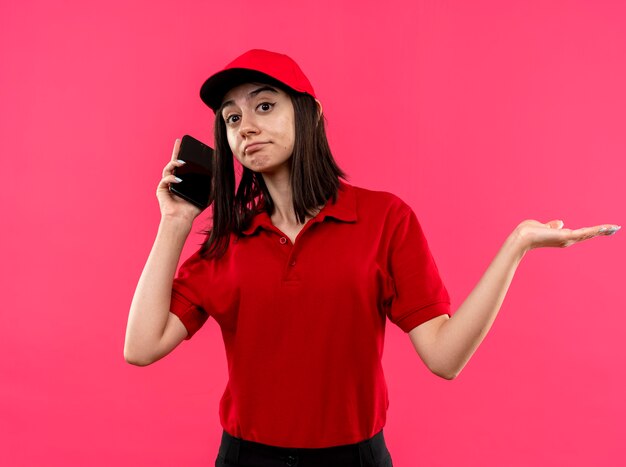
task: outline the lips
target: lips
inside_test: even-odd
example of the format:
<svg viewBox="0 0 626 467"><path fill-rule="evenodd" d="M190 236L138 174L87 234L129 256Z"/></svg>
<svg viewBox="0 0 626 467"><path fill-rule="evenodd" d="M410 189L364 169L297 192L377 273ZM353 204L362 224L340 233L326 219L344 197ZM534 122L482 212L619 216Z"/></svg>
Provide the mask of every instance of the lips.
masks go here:
<svg viewBox="0 0 626 467"><path fill-rule="evenodd" d="M249 154L258 150L262 148L264 145L268 143L264 142L260 142L258 143L252 143L245 146L244 150L244 154Z"/></svg>

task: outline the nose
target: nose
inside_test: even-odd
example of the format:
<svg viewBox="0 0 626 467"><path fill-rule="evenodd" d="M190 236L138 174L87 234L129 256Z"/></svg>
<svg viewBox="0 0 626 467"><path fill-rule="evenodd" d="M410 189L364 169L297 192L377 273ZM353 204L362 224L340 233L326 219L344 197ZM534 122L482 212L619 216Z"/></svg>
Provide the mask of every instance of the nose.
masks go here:
<svg viewBox="0 0 626 467"><path fill-rule="evenodd" d="M244 137L251 134L256 134L259 130L254 115L250 113L244 111L242 112L239 129L241 136Z"/></svg>

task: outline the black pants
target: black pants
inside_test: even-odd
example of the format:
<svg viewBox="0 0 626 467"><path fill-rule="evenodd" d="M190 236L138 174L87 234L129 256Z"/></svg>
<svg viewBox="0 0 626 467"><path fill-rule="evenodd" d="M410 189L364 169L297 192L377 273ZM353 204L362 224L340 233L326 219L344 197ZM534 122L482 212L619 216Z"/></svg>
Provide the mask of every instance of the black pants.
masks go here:
<svg viewBox="0 0 626 467"><path fill-rule="evenodd" d="M223 432L215 467L393 467L391 456L386 446L382 430L371 438L358 443L324 448L286 448L267 445L249 441L234 437L225 431Z"/></svg>

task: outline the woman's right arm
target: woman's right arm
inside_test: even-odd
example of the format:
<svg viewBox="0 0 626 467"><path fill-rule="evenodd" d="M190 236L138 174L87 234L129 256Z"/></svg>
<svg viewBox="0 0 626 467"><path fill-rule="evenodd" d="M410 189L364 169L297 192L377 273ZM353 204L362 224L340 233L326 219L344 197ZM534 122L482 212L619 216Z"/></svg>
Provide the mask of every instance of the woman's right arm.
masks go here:
<svg viewBox="0 0 626 467"><path fill-rule="evenodd" d="M163 177L156 189L161 211L161 219L155 241L141 275L132 300L127 324L124 348L124 358L128 363L141 366L148 365L161 358L175 348L187 335L187 331L180 320L169 311L173 282L177 266L183 247L192 227L193 221L201 212L199 208L169 192L169 183L176 183L173 171L175 167L182 165L177 159L180 142L177 138L175 143L172 158L163 171Z"/></svg>

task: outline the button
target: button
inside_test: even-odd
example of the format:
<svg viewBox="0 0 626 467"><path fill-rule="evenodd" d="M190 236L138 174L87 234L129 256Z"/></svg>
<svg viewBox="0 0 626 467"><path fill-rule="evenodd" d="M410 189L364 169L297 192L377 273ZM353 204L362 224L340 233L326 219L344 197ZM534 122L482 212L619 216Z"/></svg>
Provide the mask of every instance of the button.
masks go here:
<svg viewBox="0 0 626 467"><path fill-rule="evenodd" d="M281 237L279 241L280 241L281 244L285 244L287 242L287 238L285 237Z"/></svg>
<svg viewBox="0 0 626 467"><path fill-rule="evenodd" d="M296 464L297 458L293 456L288 456L286 462L287 465L289 466L293 466Z"/></svg>
<svg viewBox="0 0 626 467"><path fill-rule="evenodd" d="M294 260L292 260L290 264L291 267L294 267L296 265L296 261Z"/></svg>

